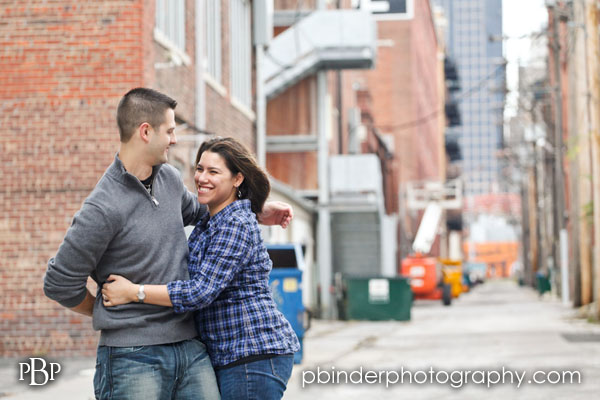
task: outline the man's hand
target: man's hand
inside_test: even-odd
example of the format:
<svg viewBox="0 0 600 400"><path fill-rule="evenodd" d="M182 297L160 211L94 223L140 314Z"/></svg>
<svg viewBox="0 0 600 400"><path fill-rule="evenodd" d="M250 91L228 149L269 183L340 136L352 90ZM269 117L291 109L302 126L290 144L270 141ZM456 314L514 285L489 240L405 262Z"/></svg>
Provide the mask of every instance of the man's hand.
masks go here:
<svg viewBox="0 0 600 400"><path fill-rule="evenodd" d="M271 202L266 202L261 213L257 215L258 220L261 224L266 225L280 225L283 229L287 228L293 217L293 211L292 207L288 204L283 202L277 201L269 201Z"/></svg>
<svg viewBox="0 0 600 400"><path fill-rule="evenodd" d="M86 287L89 293L94 297L96 297L96 295L98 292L98 286L96 282L90 277L88 277Z"/></svg>

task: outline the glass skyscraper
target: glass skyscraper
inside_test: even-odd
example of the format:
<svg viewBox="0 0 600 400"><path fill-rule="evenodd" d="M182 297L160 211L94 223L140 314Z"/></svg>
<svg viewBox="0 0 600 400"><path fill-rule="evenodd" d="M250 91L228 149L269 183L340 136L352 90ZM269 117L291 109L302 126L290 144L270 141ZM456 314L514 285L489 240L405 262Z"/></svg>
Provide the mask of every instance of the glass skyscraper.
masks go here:
<svg viewBox="0 0 600 400"><path fill-rule="evenodd" d="M505 62L502 49L502 0L432 0L432 4L442 6L448 20L447 51L456 64L460 81L461 89L455 96L458 101L462 125L448 128L447 135L456 138L461 146L463 161L462 168L466 195L484 194L493 192L498 185L499 166L496 156L497 150L502 147L503 112L505 96Z"/></svg>

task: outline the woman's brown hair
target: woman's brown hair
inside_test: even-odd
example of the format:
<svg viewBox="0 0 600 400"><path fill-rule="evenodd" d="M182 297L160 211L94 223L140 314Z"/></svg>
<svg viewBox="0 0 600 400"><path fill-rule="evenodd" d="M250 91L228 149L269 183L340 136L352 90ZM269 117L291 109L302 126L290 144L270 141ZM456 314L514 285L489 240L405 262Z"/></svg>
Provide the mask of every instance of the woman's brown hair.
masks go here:
<svg viewBox="0 0 600 400"><path fill-rule="evenodd" d="M241 143L235 139L230 137L217 137L204 142L199 149L196 158L196 166L199 162L202 154L207 151L219 154L225 161L227 167L233 175L240 173L244 176L244 180L238 189L241 193L240 199L249 199L251 203L251 209L256 214L260 213L270 192L270 183L266 174L258 165L256 161L248 149Z"/></svg>

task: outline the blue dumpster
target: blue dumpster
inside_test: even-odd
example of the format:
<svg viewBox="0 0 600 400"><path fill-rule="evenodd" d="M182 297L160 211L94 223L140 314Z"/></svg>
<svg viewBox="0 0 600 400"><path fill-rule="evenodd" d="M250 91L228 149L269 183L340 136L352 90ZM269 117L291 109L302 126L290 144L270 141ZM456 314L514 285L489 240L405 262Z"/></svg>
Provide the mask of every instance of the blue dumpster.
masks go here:
<svg viewBox="0 0 600 400"><path fill-rule="evenodd" d="M276 268L271 271L270 278L270 285L273 297L279 310L290 323L300 342L300 349L294 356L294 363L301 363L303 356L304 317L304 308L302 302L302 292L300 287L302 276L302 271L294 268Z"/></svg>
<svg viewBox="0 0 600 400"><path fill-rule="evenodd" d="M301 363L303 356L303 341L304 333L309 328L305 324L305 318L307 313L303 305L302 298L302 270L298 268L302 265L302 253L300 247L291 243L290 245L266 245L273 262L273 268L270 274L270 278L269 282L273 298L279 310L290 323L300 342L300 349L294 356L294 363L298 364Z"/></svg>

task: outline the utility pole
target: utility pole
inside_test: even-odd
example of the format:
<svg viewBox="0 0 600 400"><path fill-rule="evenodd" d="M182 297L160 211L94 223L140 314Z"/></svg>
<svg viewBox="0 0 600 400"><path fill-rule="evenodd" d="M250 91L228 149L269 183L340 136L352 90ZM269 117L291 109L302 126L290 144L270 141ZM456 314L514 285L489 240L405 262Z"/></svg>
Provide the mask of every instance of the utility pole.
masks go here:
<svg viewBox="0 0 600 400"><path fill-rule="evenodd" d="M578 241L579 253L579 274L575 275L575 283L574 306L579 306L588 304L592 302L592 242L593 234L591 222L585 211L592 202L591 165L591 147L590 142L591 120L591 105L588 60L588 30L586 24L586 4L582 1L573 3L575 24L578 28L576 35L574 68L576 92L573 116L575 127L572 131L577 133L578 152L575 162L577 171L575 180L577 188L576 200L578 204L573 203L576 210L573 217L573 226L578 225L577 234L573 241Z"/></svg>
<svg viewBox="0 0 600 400"><path fill-rule="evenodd" d="M589 99L590 113L590 138L592 162L593 229L594 235L593 264L595 267L594 298L596 302L596 308L595 313L597 318L600 318L600 200L600 111L598 94L600 90L600 67L598 59L600 56L600 49L598 23L598 6L596 0L586 0L586 12L587 47L588 53L587 57L590 95Z"/></svg>
<svg viewBox="0 0 600 400"><path fill-rule="evenodd" d="M545 144L537 147L539 167L536 176L536 198L538 210L538 215L540 238L540 247L538 271L544 271L548 272L549 244L549 230L550 230L547 216L549 213L548 197L546 188L552 186L550 181L548 183L548 157ZM551 220L555 220L553 216Z"/></svg>
<svg viewBox="0 0 600 400"><path fill-rule="evenodd" d="M530 247L530 235L531 229L529 223L528 193L530 189L528 191L529 176L530 170L528 166L526 169L526 174L520 179L519 186L521 201L521 212L522 216L521 229L521 240L523 244L521 256L522 260L521 281L523 283L530 284L528 277L531 266L530 259L528 257L532 250Z"/></svg>
<svg viewBox="0 0 600 400"><path fill-rule="evenodd" d="M337 112L338 148L338 154L343 154L343 90L343 79L342 70L336 70L336 102ZM336 0L336 9L341 9L341 0Z"/></svg>
<svg viewBox="0 0 600 400"><path fill-rule="evenodd" d="M555 83L554 98L555 102L554 139L554 161L553 165L555 198L553 204L555 221L554 222L555 231L553 239L554 255L554 265L560 265L561 280L561 295L563 304L568 304L569 298L568 257L568 252L567 233L565 229L565 212L563 158L563 125L562 102L562 83L560 65L560 55L561 47L559 41L559 14L561 11L558 4L548 6L552 17L552 34L553 71L555 79Z"/></svg>
<svg viewBox="0 0 600 400"><path fill-rule="evenodd" d="M539 182L538 172L543 166L543 161L541 164L538 149L537 142L539 138L537 132L537 106L534 95L532 107L529 110L531 116L532 126L534 131L531 143L531 147L530 151L533 157L533 161L528 172L528 196L527 200L528 204L530 243L531 254L529 274L526 279L527 283L532 286L537 286L536 275L541 268L542 234L541 223L540 219L543 214L540 213Z"/></svg>
<svg viewBox="0 0 600 400"><path fill-rule="evenodd" d="M530 280L537 285L536 280L536 274L541 268L541 255L543 247L542 238L541 218L540 209L540 197L538 172L540 165L537 146L535 140L532 144L533 162L533 170L530 179L530 192L531 192L529 201L531 213L530 223L531 229L536 233L532 234L532 243L531 248L533 249L532 258L532 264ZM534 119L534 127L535 125L535 117ZM543 169L543 162L541 166Z"/></svg>

